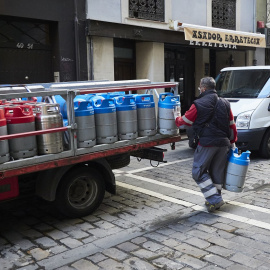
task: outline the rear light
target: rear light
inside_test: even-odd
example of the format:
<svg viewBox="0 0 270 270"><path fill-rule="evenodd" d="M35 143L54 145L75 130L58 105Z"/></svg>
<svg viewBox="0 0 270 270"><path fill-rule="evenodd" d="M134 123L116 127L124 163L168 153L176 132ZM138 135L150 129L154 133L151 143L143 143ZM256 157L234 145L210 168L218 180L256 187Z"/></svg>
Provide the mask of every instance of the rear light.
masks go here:
<svg viewBox="0 0 270 270"><path fill-rule="evenodd" d="M4 200L16 197L19 195L19 191L18 178L16 175L15 177L5 178L1 180L0 181L0 200Z"/></svg>

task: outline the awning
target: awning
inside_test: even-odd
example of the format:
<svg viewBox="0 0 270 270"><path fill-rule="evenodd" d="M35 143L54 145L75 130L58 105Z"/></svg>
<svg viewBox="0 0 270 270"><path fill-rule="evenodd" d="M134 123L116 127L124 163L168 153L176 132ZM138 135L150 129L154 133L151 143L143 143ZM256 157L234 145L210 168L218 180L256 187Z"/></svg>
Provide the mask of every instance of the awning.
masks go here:
<svg viewBox="0 0 270 270"><path fill-rule="evenodd" d="M242 46L255 47L259 47L266 48L265 34L258 34L246 32L236 31L219 28L215 28L203 26L181 23L177 21L172 21L169 28L179 31L184 31L185 36L185 40L205 43L205 42L209 43L224 44Z"/></svg>

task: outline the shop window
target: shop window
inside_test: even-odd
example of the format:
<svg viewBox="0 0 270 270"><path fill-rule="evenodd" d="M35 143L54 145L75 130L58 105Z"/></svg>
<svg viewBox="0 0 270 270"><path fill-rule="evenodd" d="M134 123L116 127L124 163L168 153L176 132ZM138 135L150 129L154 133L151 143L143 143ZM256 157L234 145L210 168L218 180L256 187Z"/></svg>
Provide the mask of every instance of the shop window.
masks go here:
<svg viewBox="0 0 270 270"><path fill-rule="evenodd" d="M142 19L155 21L159 21L164 22L164 0L129 0L129 17L132 18Z"/></svg>
<svg viewBox="0 0 270 270"><path fill-rule="evenodd" d="M235 30L236 28L236 0L212 0L212 27L222 28L227 29Z"/></svg>

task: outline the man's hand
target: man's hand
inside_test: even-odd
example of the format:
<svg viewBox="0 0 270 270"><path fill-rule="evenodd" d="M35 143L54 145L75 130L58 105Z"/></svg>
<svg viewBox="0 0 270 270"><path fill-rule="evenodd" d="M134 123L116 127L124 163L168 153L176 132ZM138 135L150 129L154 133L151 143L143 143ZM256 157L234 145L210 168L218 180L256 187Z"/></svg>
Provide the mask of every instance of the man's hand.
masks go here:
<svg viewBox="0 0 270 270"><path fill-rule="evenodd" d="M236 148L236 144L235 143L231 143L230 147L234 150Z"/></svg>
<svg viewBox="0 0 270 270"><path fill-rule="evenodd" d="M176 118L181 116L180 106L175 106L173 109L173 113L175 120Z"/></svg>

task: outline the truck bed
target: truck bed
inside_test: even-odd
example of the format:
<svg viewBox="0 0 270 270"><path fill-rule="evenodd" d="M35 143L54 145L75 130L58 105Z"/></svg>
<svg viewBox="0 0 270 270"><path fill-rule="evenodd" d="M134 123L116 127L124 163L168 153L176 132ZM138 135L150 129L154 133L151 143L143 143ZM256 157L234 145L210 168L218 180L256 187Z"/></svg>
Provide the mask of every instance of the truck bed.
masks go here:
<svg viewBox="0 0 270 270"><path fill-rule="evenodd" d="M60 86L69 89L62 89L55 84L51 84L49 89L40 90L40 86L37 91L19 93L19 91L12 92L12 87L3 91L0 90L0 99L23 98L42 96L60 95L66 99L68 111L67 110L69 124L67 127L57 128L49 130L37 131L14 134L10 135L0 136L0 140L16 138L53 132L68 131L70 138L74 138L70 140L69 150L56 154L38 155L33 157L6 162L0 165L0 178L4 178L60 167L109 156L126 153L142 149L176 142L182 139L180 135L164 135L158 134L151 136L140 137L130 140L123 140L108 144L101 144L86 148L77 148L74 134L76 131L76 126L74 114L74 107L73 100L76 95L122 91L147 90L159 88L172 88L175 90L177 83L157 83L153 84L143 81L135 82L129 81L118 82L115 86L115 82L111 83L107 82L92 83L92 86L86 85L86 88L80 89L65 84Z"/></svg>

